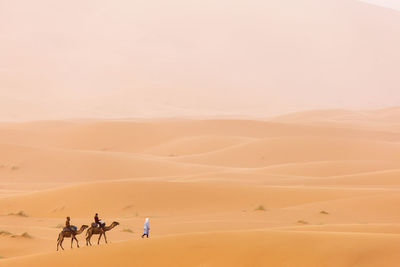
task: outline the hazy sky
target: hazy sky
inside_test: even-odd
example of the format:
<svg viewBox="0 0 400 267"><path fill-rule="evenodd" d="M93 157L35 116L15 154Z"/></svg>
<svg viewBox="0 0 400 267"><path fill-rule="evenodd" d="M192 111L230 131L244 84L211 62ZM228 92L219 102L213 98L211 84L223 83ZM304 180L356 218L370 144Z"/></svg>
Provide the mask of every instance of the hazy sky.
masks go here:
<svg viewBox="0 0 400 267"><path fill-rule="evenodd" d="M252 115L263 116L306 109L341 107L347 108L392 106L400 104L400 12L350 0L172 0L70 0L66 1L42 0L0 0L0 120L79 117L113 117L211 115Z"/></svg>
<svg viewBox="0 0 400 267"><path fill-rule="evenodd" d="M361 0L361 1L377 5L389 8L394 8L392 9L400 10L400 0Z"/></svg>

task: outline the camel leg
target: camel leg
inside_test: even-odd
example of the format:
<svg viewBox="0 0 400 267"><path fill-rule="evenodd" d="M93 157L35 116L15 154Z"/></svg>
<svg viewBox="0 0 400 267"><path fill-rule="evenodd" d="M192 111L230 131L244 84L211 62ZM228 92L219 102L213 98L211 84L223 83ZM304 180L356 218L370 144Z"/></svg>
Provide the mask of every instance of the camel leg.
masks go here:
<svg viewBox="0 0 400 267"><path fill-rule="evenodd" d="M62 249L63 251L64 249L62 245L63 241L64 241L64 237L62 237L60 241L60 246Z"/></svg>
<svg viewBox="0 0 400 267"><path fill-rule="evenodd" d="M92 246L91 241L92 234L88 234L87 239L86 237L87 245L88 243L91 247Z"/></svg>
<svg viewBox="0 0 400 267"><path fill-rule="evenodd" d="M100 235L98 239L98 244L100 244L100 241L102 234L101 232Z"/></svg>
<svg viewBox="0 0 400 267"><path fill-rule="evenodd" d="M73 248L73 244L74 236L72 234L71 239L71 250Z"/></svg>
<svg viewBox="0 0 400 267"><path fill-rule="evenodd" d="M74 238L77 244L77 248L79 248L79 243L75 235Z"/></svg>
<svg viewBox="0 0 400 267"><path fill-rule="evenodd" d="M107 241L106 234L104 231L104 238L107 245Z"/></svg>
<svg viewBox="0 0 400 267"><path fill-rule="evenodd" d="M60 238L60 233L59 236L57 240L57 252L59 250Z"/></svg>

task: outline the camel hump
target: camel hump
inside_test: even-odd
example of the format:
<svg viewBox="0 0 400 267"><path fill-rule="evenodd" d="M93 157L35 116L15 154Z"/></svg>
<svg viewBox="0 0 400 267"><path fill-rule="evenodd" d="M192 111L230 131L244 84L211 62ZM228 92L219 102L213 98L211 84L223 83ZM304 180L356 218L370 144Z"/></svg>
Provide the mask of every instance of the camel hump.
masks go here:
<svg viewBox="0 0 400 267"><path fill-rule="evenodd" d="M76 227L78 226L72 225L71 224L70 228L66 227L63 228L63 232L70 232L71 230L75 232L76 232L78 228Z"/></svg>
<svg viewBox="0 0 400 267"><path fill-rule="evenodd" d="M99 222L102 228L103 227L105 226L105 222L102 220L99 221ZM95 228L100 226L96 223L92 223L91 225L94 229Z"/></svg>

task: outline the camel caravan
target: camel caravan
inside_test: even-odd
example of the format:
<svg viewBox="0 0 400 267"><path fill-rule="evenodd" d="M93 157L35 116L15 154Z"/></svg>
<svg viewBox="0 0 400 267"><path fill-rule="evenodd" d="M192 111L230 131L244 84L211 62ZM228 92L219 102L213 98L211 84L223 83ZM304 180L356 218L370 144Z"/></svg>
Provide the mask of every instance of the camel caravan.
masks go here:
<svg viewBox="0 0 400 267"><path fill-rule="evenodd" d="M107 226L104 221L99 219L97 212L94 218L96 221L91 224L91 228L87 225L82 225L80 229L75 226L70 224L70 217L67 217L65 226L58 236L57 243L57 252L60 246L64 250L62 244L65 238L71 238L71 249L73 246L73 241L75 240L79 249L79 243L76 236L82 233L87 228L86 235L86 245L91 245L91 237L94 235L99 235L98 241L98 245L102 236L104 236L105 242L107 242L106 232L110 230L119 225L119 223L114 221L113 223Z"/></svg>

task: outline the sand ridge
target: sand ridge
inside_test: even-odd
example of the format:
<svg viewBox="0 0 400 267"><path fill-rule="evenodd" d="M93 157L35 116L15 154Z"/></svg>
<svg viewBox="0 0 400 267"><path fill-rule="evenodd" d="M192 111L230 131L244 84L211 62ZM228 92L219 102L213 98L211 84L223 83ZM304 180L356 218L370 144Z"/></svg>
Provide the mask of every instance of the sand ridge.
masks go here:
<svg viewBox="0 0 400 267"><path fill-rule="evenodd" d="M399 181L400 159L399 133L390 128L370 129L371 121L360 123L359 127L346 127L347 120L339 117L335 119L343 124L339 127L329 122L288 121L284 120L209 119L105 120L48 121L1 124L0 193L0 266L86 265L92 263L102 266L113 264L129 267L133 262L139 266L225 266L375 266L379 263L385 266L397 266L399 259L396 252L399 241L400 218L396 210L400 202L400 185ZM86 247L84 234L77 237L82 248L70 250L68 238L64 244L66 251L55 253L57 235L62 228L66 216L71 216L74 225L90 224L96 211L108 223L118 221L120 225L106 234L111 244ZM150 217L151 239L140 239L145 217Z"/></svg>

